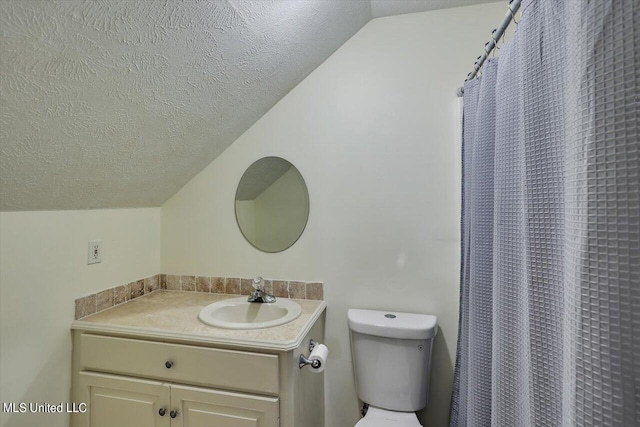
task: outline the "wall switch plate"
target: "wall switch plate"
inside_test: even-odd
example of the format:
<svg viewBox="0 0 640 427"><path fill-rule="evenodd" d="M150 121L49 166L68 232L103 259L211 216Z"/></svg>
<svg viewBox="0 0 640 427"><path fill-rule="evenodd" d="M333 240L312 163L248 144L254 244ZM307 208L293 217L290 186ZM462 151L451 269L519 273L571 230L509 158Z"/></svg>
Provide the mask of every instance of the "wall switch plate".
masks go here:
<svg viewBox="0 0 640 427"><path fill-rule="evenodd" d="M88 264L100 263L102 259L102 240L94 240L89 242L88 249Z"/></svg>

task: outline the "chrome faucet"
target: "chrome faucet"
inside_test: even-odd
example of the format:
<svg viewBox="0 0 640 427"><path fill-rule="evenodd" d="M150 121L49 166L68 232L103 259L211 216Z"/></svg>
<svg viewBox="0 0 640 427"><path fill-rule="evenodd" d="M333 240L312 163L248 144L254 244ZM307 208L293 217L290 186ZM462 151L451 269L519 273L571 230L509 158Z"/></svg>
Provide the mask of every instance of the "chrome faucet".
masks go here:
<svg viewBox="0 0 640 427"><path fill-rule="evenodd" d="M258 276L252 280L252 285L254 289L248 298L248 302L263 303L272 303L276 301L276 298L272 295L267 294L264 290L264 282L262 277Z"/></svg>

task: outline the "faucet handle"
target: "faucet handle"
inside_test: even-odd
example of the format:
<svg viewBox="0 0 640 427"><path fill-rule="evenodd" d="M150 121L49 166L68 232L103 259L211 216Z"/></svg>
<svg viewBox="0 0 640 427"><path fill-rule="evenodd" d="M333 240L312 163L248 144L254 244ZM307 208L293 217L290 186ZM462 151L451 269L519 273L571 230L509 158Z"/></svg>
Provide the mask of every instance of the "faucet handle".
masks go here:
<svg viewBox="0 0 640 427"><path fill-rule="evenodd" d="M253 288L258 291L264 291L264 282L262 277L258 276L254 278L252 284Z"/></svg>

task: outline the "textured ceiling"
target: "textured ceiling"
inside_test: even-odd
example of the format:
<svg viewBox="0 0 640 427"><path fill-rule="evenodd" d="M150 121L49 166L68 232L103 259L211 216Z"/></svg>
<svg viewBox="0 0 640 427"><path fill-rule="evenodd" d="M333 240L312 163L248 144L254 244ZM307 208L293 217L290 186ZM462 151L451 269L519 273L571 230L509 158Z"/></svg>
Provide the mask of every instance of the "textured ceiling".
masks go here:
<svg viewBox="0 0 640 427"><path fill-rule="evenodd" d="M150 0L99 1L89 0L0 0L0 210L78 209L159 206L214 159L300 81L373 17L431 9L438 0L269 0L154 1ZM477 3L472 0L457 3Z"/></svg>

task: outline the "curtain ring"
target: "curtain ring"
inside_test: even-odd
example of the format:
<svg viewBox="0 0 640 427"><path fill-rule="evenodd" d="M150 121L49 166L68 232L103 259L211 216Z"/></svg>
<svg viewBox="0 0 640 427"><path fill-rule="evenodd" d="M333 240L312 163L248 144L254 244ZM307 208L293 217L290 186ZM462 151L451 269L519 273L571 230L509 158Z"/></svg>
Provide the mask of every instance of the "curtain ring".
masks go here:
<svg viewBox="0 0 640 427"><path fill-rule="evenodd" d="M491 39L494 43L494 49L500 50L499 49L501 48L498 45L498 41L496 40L494 36L497 31L497 29L494 29L491 34Z"/></svg>
<svg viewBox="0 0 640 427"><path fill-rule="evenodd" d="M508 6L509 14L510 12L513 21L516 25L517 26L519 22L515 20L515 15L511 7L511 1Z"/></svg>
<svg viewBox="0 0 640 427"><path fill-rule="evenodd" d="M474 68L476 71L476 78L482 76L483 64L481 65L478 64L479 60L482 57L478 57L478 59L474 64Z"/></svg>

